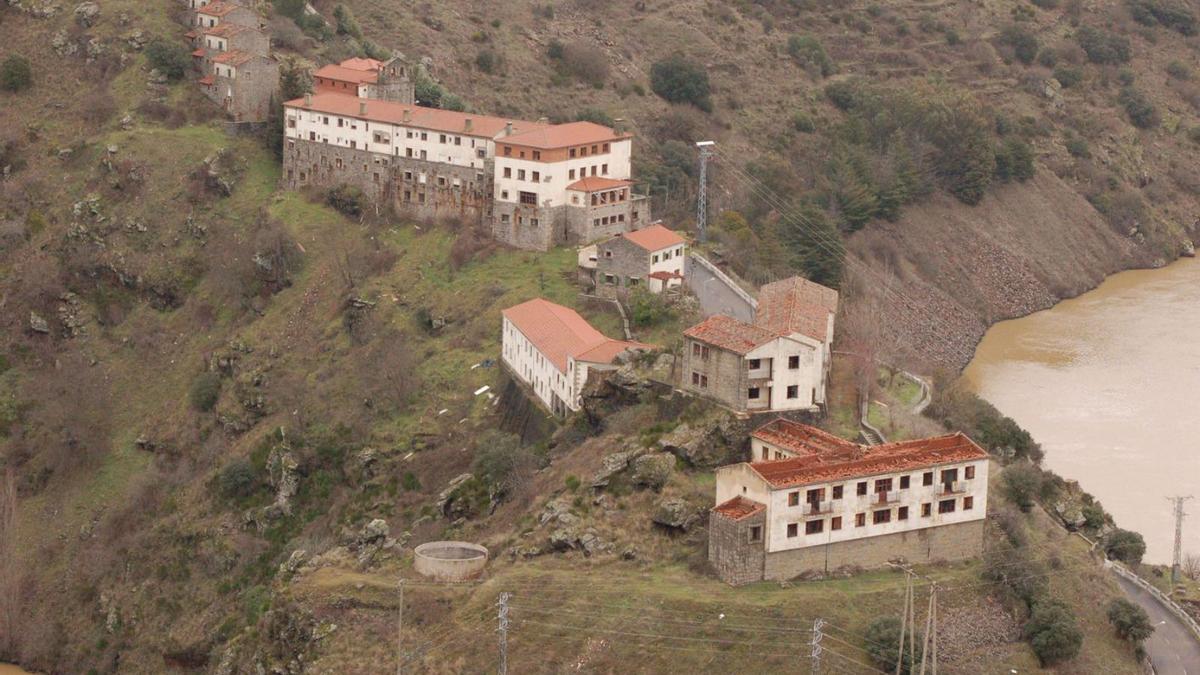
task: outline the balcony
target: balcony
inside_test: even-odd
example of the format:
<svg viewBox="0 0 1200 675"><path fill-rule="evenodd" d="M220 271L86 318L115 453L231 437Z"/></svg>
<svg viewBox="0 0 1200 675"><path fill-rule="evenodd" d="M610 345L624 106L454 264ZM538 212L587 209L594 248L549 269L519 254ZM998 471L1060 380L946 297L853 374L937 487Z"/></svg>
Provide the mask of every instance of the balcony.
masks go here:
<svg viewBox="0 0 1200 675"><path fill-rule="evenodd" d="M876 506L893 504L899 502L901 498L901 492L893 490L891 491L884 491L878 492L871 496L871 504Z"/></svg>
<svg viewBox="0 0 1200 675"><path fill-rule="evenodd" d="M949 495L960 494L966 492L966 484L961 481L953 481L951 482L943 483L939 490L939 495Z"/></svg>
<svg viewBox="0 0 1200 675"><path fill-rule="evenodd" d="M832 512L833 506L832 501L823 501L821 502L805 502L803 505L802 515L806 517L813 516L813 517L826 515Z"/></svg>

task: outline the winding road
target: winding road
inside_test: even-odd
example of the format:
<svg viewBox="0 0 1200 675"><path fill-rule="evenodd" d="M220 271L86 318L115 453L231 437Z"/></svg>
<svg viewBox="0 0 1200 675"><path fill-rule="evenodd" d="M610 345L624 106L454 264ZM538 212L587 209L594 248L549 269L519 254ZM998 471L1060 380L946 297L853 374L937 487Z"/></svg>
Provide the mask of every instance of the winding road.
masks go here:
<svg viewBox="0 0 1200 675"><path fill-rule="evenodd" d="M1129 598L1146 611L1155 627L1155 632L1146 640L1145 647L1151 658L1158 675L1200 675L1200 643L1184 624L1168 611L1148 592L1127 579L1117 576L1116 580Z"/></svg>

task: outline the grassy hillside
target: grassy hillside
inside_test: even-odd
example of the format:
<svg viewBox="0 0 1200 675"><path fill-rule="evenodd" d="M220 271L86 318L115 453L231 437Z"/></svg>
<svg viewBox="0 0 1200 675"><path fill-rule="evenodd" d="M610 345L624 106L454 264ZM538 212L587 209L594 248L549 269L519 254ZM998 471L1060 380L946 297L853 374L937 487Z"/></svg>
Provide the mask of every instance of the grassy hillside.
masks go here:
<svg viewBox="0 0 1200 675"><path fill-rule="evenodd" d="M157 81L135 37L177 39L176 3L104 1L93 26L78 25L70 7L48 17L0 4L5 52L29 58L33 85L0 100L0 469L18 508L0 528L0 657L49 672L248 672L303 656L315 672L374 672L390 661L395 575L411 576L408 545L448 535L483 541L496 556L485 582L456 589L411 582L405 605L413 662L432 672L476 672L494 663L491 611L498 591L514 592L513 670L668 671L724 669L755 655L766 670L794 667L817 615L834 624L838 653L862 661L868 620L897 611L899 577L891 573L732 591L711 579L703 562L703 527L672 536L648 521L662 497L679 497L698 507L711 500L712 473L681 461L660 493L621 484L599 495L582 488L607 453L650 445L680 422L710 424L721 414L677 400L623 401L593 423L576 422L521 447L498 428L553 428L539 413L522 407L496 366L500 309L539 294L574 307L613 337L621 324L609 306L580 299L573 250L536 254L499 249L471 225L344 216L321 195L279 191L277 162L259 138L231 136L190 83ZM911 311L889 325L899 366L926 360L955 364L982 324L1077 291L1110 270L1176 254L1194 209L1188 131L1195 122L1187 81L1164 71L1196 38L1133 23L1124 4L1101 3L1087 12L1020 4L574 3L408 4L347 2L372 41L433 59L432 74L474 109L523 116L607 115L638 131L639 172L652 182L658 212L687 227L694 139L716 137L725 153L714 166L714 217L726 208L713 248L751 281L794 271L829 273L823 247L786 229L785 211L752 200L743 171L797 200L860 260L890 271L904 296L932 303L955 322L935 331ZM966 206L937 172L918 172L894 222L866 208L901 162L854 140L868 101L841 111L825 87L862 76L900 89L929 74L974 97L969 110L987 112L989 148L1018 137L1037 152L1033 178L990 181L978 206ZM922 570L946 586L947 645L962 673L1037 666L1016 632L1024 611L972 564ZM1073 606L1086 635L1084 652L1060 671L1133 672L1132 652L1111 638L1095 595L1115 592L1072 543L1036 517L1022 517L1049 593ZM1018 19L1085 79L1047 99L1029 77L1050 77L1051 66L1007 63L997 35ZM712 112L666 103L650 91L652 65L680 49L712 78ZM533 552L551 533L538 519L554 497L610 547L595 554ZM882 318L905 307L879 306L864 267L851 261L844 279L846 336L878 336L855 312ZM1132 61L1124 66L1088 65L1075 49L1078 25L1102 25L1131 39ZM271 21L284 51L319 61L354 50L346 36L308 42L286 18ZM1138 131L1117 106L1125 67L1159 110L1160 125ZM689 313L678 309L636 333L669 349ZM375 550L361 532L375 518L386 520L397 546ZM443 514L438 497L454 477L478 473ZM808 40L789 50L791 36L816 37L834 66L826 75ZM853 405L853 375L840 373L837 400ZM899 419L900 435L933 428L930 419ZM500 481L496 467L512 459L521 481ZM825 424L849 433L852 418L840 409ZM884 391L878 400L901 402L909 393ZM921 330L956 339L949 348Z"/></svg>

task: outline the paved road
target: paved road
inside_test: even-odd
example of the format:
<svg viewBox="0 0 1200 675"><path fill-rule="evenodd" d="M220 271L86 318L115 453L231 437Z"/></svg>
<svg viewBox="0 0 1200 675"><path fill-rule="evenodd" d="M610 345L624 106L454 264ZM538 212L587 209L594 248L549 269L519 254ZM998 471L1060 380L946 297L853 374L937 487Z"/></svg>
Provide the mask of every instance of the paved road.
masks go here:
<svg viewBox="0 0 1200 675"><path fill-rule="evenodd" d="M722 280L714 275L704 266L694 262L690 255L686 261L685 279L691 291L697 296L702 311L705 316L724 314L748 323L753 322L755 310L746 300L736 293Z"/></svg>
<svg viewBox="0 0 1200 675"><path fill-rule="evenodd" d="M1130 599L1146 611L1155 627L1155 632L1146 642L1145 646L1159 675L1200 675L1200 644L1185 626L1169 612L1148 592L1120 576L1115 576L1116 580Z"/></svg>

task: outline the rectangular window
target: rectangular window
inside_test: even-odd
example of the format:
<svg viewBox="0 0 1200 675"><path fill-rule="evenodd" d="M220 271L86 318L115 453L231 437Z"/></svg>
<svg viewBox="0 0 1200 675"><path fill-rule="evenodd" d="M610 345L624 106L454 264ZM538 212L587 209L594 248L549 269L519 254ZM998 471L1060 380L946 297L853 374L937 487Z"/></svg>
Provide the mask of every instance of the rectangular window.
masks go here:
<svg viewBox="0 0 1200 675"><path fill-rule="evenodd" d="M831 518L830 527L831 531L836 531L841 530L842 526L842 517L838 516Z"/></svg>
<svg viewBox="0 0 1200 675"><path fill-rule="evenodd" d="M788 505L793 507L799 505L800 497L799 491L793 491L788 494Z"/></svg>
<svg viewBox="0 0 1200 675"><path fill-rule="evenodd" d="M973 496L965 496L963 499L963 504L962 508L964 511L973 509Z"/></svg>
<svg viewBox="0 0 1200 675"><path fill-rule="evenodd" d="M573 181L575 178L575 169L569 169L568 175L568 179Z"/></svg>
<svg viewBox="0 0 1200 675"><path fill-rule="evenodd" d="M897 521L907 520L908 518L909 507L905 506L897 508Z"/></svg>
<svg viewBox="0 0 1200 675"><path fill-rule="evenodd" d="M750 526L750 542L756 542L761 541L761 534L762 530L761 526Z"/></svg>
<svg viewBox="0 0 1200 675"><path fill-rule="evenodd" d="M517 172L517 179L522 181L525 180L526 174L525 170L520 168Z"/></svg>
<svg viewBox="0 0 1200 675"><path fill-rule="evenodd" d="M794 370L799 368L799 356L794 355L788 357L788 368Z"/></svg>
<svg viewBox="0 0 1200 675"><path fill-rule="evenodd" d="M652 264L657 263L661 260L660 259L659 255L654 255L652 258Z"/></svg>
<svg viewBox="0 0 1200 675"><path fill-rule="evenodd" d="M858 513L855 517L855 527L864 527L866 524L866 513Z"/></svg>
<svg viewBox="0 0 1200 675"><path fill-rule="evenodd" d="M569 157L574 159L577 155L577 151L574 147L569 150Z"/></svg>
<svg viewBox="0 0 1200 675"><path fill-rule="evenodd" d="M883 524L891 521L891 509L886 509L873 512L873 524Z"/></svg>
<svg viewBox="0 0 1200 675"><path fill-rule="evenodd" d="M974 479L975 475L975 465L965 467L964 472L964 478L968 480Z"/></svg>
<svg viewBox="0 0 1200 675"><path fill-rule="evenodd" d="M761 364L761 359L750 359L748 363L749 370L756 370L760 368Z"/></svg>
<svg viewBox="0 0 1200 675"><path fill-rule="evenodd" d="M910 476L905 476L900 477L899 488L903 490L904 489L908 489L910 486Z"/></svg>
<svg viewBox="0 0 1200 675"><path fill-rule="evenodd" d="M536 150L532 151L532 159L535 160L539 160L541 159L541 155L540 151Z"/></svg>
<svg viewBox="0 0 1200 675"><path fill-rule="evenodd" d="M295 128L296 126L296 122L295 118L288 117L287 124L288 128Z"/></svg>
<svg viewBox="0 0 1200 675"><path fill-rule="evenodd" d="M447 142L447 136L444 134L439 134L439 143L444 144Z"/></svg>
<svg viewBox="0 0 1200 675"><path fill-rule="evenodd" d="M921 513L922 517L929 517L931 514L931 503L923 503L921 506Z"/></svg>
<svg viewBox="0 0 1200 675"><path fill-rule="evenodd" d="M540 182L540 173L537 171L532 171L531 174L531 180L534 182Z"/></svg>
<svg viewBox="0 0 1200 675"><path fill-rule="evenodd" d="M709 350L708 346L701 346L701 359L707 361L709 358Z"/></svg>
<svg viewBox="0 0 1200 675"><path fill-rule="evenodd" d="M858 496L863 496L867 495L867 490L868 486L867 482L863 481L858 483L857 484L856 492Z"/></svg>
<svg viewBox="0 0 1200 675"><path fill-rule="evenodd" d="M748 391L748 398L752 400L758 400L760 393L760 389L757 387L751 387Z"/></svg>
<svg viewBox="0 0 1200 675"><path fill-rule="evenodd" d="M601 173L604 175L608 175L608 164L603 164L601 169Z"/></svg>
<svg viewBox="0 0 1200 675"><path fill-rule="evenodd" d="M924 472L922 479L922 486L933 486L933 472Z"/></svg>
<svg viewBox="0 0 1200 675"><path fill-rule="evenodd" d="M956 509L956 500L952 499L944 500L938 502L938 510L939 514L953 513Z"/></svg>
<svg viewBox="0 0 1200 675"><path fill-rule="evenodd" d="M532 205L537 205L537 193L522 191L519 194L519 200L521 204Z"/></svg>
<svg viewBox="0 0 1200 675"><path fill-rule="evenodd" d="M701 375L700 382L700 387L703 388L707 388L708 384L708 379L706 375Z"/></svg>
<svg viewBox="0 0 1200 675"><path fill-rule="evenodd" d="M454 145L458 146L462 146L461 145L462 138L457 136L454 139Z"/></svg>
<svg viewBox="0 0 1200 675"><path fill-rule="evenodd" d="M807 522L806 523L806 535L818 534L823 532L824 524L824 520L812 520Z"/></svg>
<svg viewBox="0 0 1200 675"><path fill-rule="evenodd" d="M941 482L945 484L956 482L958 478L958 474L957 468L942 470L941 475Z"/></svg>
<svg viewBox="0 0 1200 675"><path fill-rule="evenodd" d="M876 493L888 492L892 490L893 482L892 478L886 479L876 479L874 488Z"/></svg>
<svg viewBox="0 0 1200 675"><path fill-rule="evenodd" d="M843 499L844 485L837 485L832 488L832 500L838 500Z"/></svg>
<svg viewBox="0 0 1200 675"><path fill-rule="evenodd" d="M789 385L786 390L786 394L788 399L798 399L798 385Z"/></svg>
<svg viewBox="0 0 1200 675"><path fill-rule="evenodd" d="M693 371L692 376L692 383L695 387L699 385L699 373ZM612 275L606 275L606 282L611 285L612 281L609 281L613 278Z"/></svg>
<svg viewBox="0 0 1200 675"><path fill-rule="evenodd" d="M825 488L818 488L816 489L811 489L806 492L806 501L811 504L819 504L824 498L825 492Z"/></svg>
<svg viewBox="0 0 1200 675"><path fill-rule="evenodd" d="M794 523L787 524L787 538L795 538L798 534L798 524Z"/></svg>
<svg viewBox="0 0 1200 675"><path fill-rule="evenodd" d="M506 178L511 178L512 176L512 171L511 167L505 167L503 170L503 177Z"/></svg>
<svg viewBox="0 0 1200 675"><path fill-rule="evenodd" d="M697 343L692 343L692 356L697 358L700 354L700 345ZM609 257L609 252L606 252L606 257Z"/></svg>

